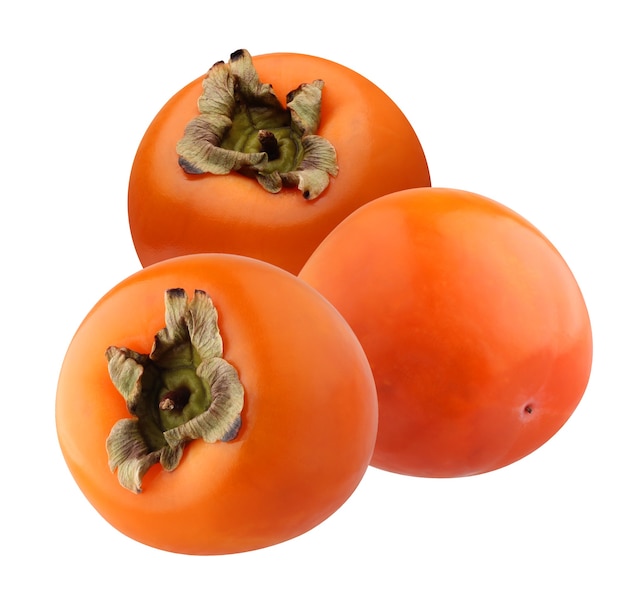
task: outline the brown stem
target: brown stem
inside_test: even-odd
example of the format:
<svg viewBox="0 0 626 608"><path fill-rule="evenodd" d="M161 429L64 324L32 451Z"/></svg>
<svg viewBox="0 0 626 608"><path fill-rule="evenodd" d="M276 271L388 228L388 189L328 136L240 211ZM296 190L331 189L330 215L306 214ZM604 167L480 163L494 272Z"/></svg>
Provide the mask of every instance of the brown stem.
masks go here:
<svg viewBox="0 0 626 608"><path fill-rule="evenodd" d="M185 386L181 386L165 394L159 403L159 409L164 410L176 410L181 411L189 401L191 393L190 389Z"/></svg>
<svg viewBox="0 0 626 608"><path fill-rule="evenodd" d="M258 133L258 138L261 145L261 150L267 154L269 162L280 158L280 148L276 137L272 131L266 130L260 130Z"/></svg>

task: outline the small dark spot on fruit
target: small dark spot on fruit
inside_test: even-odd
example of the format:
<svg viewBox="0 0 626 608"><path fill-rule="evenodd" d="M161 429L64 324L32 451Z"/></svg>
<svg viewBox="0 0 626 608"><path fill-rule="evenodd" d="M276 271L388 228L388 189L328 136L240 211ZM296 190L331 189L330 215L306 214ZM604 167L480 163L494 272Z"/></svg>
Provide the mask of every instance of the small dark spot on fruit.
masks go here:
<svg viewBox="0 0 626 608"><path fill-rule="evenodd" d="M310 197L310 191L306 190L303 193L303 195L304 199L308 200Z"/></svg>
<svg viewBox="0 0 626 608"><path fill-rule="evenodd" d="M525 406L524 411L529 414L531 414L533 411L533 409L531 405L529 404Z"/></svg>

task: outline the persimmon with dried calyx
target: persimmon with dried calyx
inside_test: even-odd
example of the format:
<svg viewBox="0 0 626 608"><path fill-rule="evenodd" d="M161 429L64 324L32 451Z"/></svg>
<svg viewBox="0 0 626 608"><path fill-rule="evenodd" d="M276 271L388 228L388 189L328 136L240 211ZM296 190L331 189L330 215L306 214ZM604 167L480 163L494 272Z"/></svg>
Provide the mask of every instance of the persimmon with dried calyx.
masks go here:
<svg viewBox="0 0 626 608"><path fill-rule="evenodd" d="M276 53L252 57L245 49L232 54L228 62L217 62L208 72L176 93L159 111L140 142L131 171L128 195L129 222L134 245L143 266L171 257L199 252L221 252L239 254L261 259L296 274L318 244L349 213L374 198L404 188L430 186L430 176L422 146L410 123L396 104L375 84L347 67L319 57L290 53Z"/></svg>
<svg viewBox="0 0 626 608"><path fill-rule="evenodd" d="M225 554L259 549L305 533L335 512L351 495L367 469L374 446L377 424L377 397L371 370L356 336L336 310L312 288L288 272L261 261L228 254L197 254L160 262L131 275L107 293L90 311L70 343L59 377L56 406L57 432L63 455L78 486L101 515L118 530L139 542L168 551L189 554Z"/></svg>
<svg viewBox="0 0 626 608"><path fill-rule="evenodd" d="M300 275L334 304L357 334L372 366L379 396L379 429L372 464L388 471L423 477L455 477L484 473L520 460L548 441L569 419L584 394L591 371L592 338L590 321L584 298L572 272L558 251L538 229L511 209L478 194L445 188L420 188L390 194L361 207L332 231L307 262Z"/></svg>

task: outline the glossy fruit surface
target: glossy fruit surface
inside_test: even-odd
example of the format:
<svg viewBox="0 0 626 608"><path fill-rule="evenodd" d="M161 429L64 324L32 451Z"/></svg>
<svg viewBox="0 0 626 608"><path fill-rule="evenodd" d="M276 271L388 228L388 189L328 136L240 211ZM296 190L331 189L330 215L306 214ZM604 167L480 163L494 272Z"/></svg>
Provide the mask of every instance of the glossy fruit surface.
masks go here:
<svg viewBox="0 0 626 608"><path fill-rule="evenodd" d="M583 396L591 371L592 337L587 308L576 280L561 255L539 230L511 209L477 194L444 188L426 188L403 191L382 197L354 212L323 241L299 274L333 303L351 325L360 340L372 366L379 397L379 430L372 465L403 474L428 477L451 477L477 474L503 467L531 453L555 434L571 415Z"/></svg>
<svg viewBox="0 0 626 608"><path fill-rule="evenodd" d="M376 391L370 369L359 342L341 316L317 292L291 274L263 262L233 255L205 254L168 260L137 272L109 291L93 308L78 329L67 351L58 382L56 420L59 442L70 471L87 498L106 520L129 537L160 549L189 554L215 554L247 551L278 543L308 531L336 511L353 492L367 468L374 445L377 422ZM244 392L239 429L234 438L209 443L200 438L186 444L178 467L168 472L158 462L148 468L137 494L121 486L107 459L108 437L117 421L134 418L108 372L106 354L112 345L147 354L158 340L169 358L166 335L154 336L164 328L164 293L172 288L177 295L203 290L213 301L223 344L223 359L237 371ZM161 398L160 409L176 401L175 390L168 386L167 399ZM198 313L189 323L192 329L203 319ZM184 326L174 323L177 333L185 334ZM147 395L155 383L144 382ZM167 325L177 320L174 308ZM194 349L193 361L200 359Z"/></svg>

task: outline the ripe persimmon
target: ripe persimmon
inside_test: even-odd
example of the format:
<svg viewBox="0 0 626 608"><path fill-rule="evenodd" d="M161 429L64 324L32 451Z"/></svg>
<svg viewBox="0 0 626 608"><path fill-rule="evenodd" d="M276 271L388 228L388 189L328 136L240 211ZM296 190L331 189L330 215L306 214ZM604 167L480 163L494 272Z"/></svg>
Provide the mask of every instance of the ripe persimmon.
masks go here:
<svg viewBox="0 0 626 608"><path fill-rule="evenodd" d="M406 188L430 186L430 177L425 155L415 131L398 106L379 87L355 71L327 59L295 53L273 53L252 58L246 51L238 51L175 94L154 117L138 147L130 175L128 198L129 223L136 252L143 266L178 255L208 252L225 252L262 259L296 274L322 239L353 210L379 196Z"/></svg>
<svg viewBox="0 0 626 608"><path fill-rule="evenodd" d="M376 392L371 370L359 342L340 314L311 287L288 272L261 261L230 254L197 254L160 262L135 273L109 291L91 310L71 340L59 377L56 406L56 424L61 449L71 473L88 500L110 524L133 539L164 550L190 554L218 554L248 551L281 542L310 530L337 510L351 495L367 469L374 446L377 424Z"/></svg>
<svg viewBox="0 0 626 608"><path fill-rule="evenodd" d="M523 458L550 439L570 417L584 394L590 375L592 358L592 336L589 316L581 290L563 257L542 233L512 209L477 194L446 188L419 188L386 195L358 209L329 234L307 262L299 275L333 303L355 331L372 366L379 398L379 428L372 465L385 470L422 477L456 477L488 472Z"/></svg>

